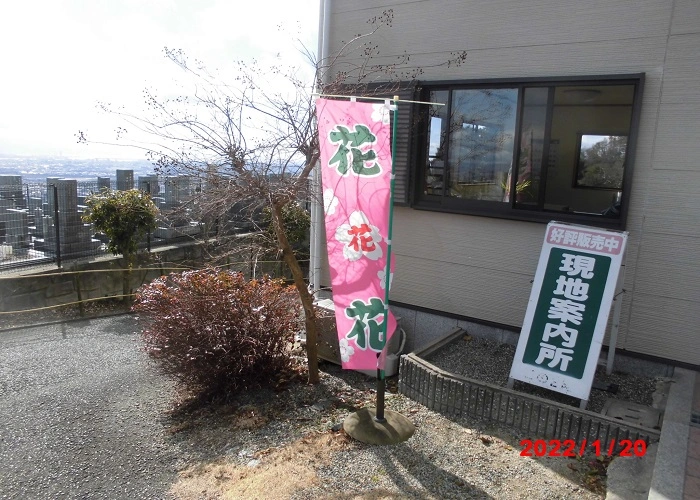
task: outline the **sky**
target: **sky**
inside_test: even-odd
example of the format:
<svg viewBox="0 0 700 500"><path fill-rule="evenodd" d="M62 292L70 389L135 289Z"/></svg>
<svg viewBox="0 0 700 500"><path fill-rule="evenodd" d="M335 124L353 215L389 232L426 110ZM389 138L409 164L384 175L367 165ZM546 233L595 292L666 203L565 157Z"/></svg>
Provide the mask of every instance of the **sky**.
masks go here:
<svg viewBox="0 0 700 500"><path fill-rule="evenodd" d="M183 49L189 57L203 61L207 67L226 75L236 60L251 61L255 59L264 64L280 61L301 66L306 64L300 52L300 42L315 53L317 44L319 0L267 0L243 3L230 0L24 0L5 3L0 19L0 155L61 156L87 158L143 158L140 152L123 148L78 144L75 135L79 130L88 131L88 138L116 129L115 118L98 111L96 105L99 100L138 113L142 108L142 90L147 87L163 92L173 91L174 79L183 73L163 56L163 48Z"/></svg>

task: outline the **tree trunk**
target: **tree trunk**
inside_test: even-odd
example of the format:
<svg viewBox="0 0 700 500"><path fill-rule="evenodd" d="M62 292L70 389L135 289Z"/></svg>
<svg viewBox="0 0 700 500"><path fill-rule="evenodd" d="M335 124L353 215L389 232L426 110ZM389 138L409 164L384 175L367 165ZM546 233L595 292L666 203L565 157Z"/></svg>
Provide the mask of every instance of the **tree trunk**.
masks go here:
<svg viewBox="0 0 700 500"><path fill-rule="evenodd" d="M301 300L305 315L306 337L306 345L308 369L308 383L315 384L320 381L318 366L318 339L315 310L313 304L313 298L307 287L303 273L290 245L285 232L282 221L282 205L273 202L271 205L272 220L280 248L282 251L284 259L291 271Z"/></svg>

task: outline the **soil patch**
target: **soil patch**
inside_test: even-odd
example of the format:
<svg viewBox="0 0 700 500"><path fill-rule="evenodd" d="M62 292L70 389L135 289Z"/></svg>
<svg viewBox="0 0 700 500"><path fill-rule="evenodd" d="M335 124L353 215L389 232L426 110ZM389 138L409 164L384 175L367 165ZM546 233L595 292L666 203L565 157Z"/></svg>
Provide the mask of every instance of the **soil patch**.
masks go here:
<svg viewBox="0 0 700 500"><path fill-rule="evenodd" d="M333 452L339 451L348 445L349 439L342 431L338 433L316 433L306 436L280 448L270 448L256 452L247 465L237 465L225 460L215 462L198 464L179 473L179 478L170 491L176 498L242 498L255 499L288 498L301 489L320 483L315 469L329 464Z"/></svg>

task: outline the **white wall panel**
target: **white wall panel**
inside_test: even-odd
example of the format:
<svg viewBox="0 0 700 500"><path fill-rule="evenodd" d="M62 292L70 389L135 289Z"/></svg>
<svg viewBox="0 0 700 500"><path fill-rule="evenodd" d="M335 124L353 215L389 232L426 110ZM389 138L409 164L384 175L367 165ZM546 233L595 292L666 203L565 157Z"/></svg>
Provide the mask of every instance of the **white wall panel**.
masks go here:
<svg viewBox="0 0 700 500"><path fill-rule="evenodd" d="M565 46L547 43L535 46L515 46L504 49L470 49L465 46L453 48L455 51L467 49L468 53L465 62L458 66L447 67L443 64L450 59L450 51L425 52L422 45L417 46L415 51L411 51L410 67L420 68L425 72L417 78L422 81L459 79L505 78L559 76L644 73L661 77L666 37L651 38L617 41L593 41ZM385 55L371 59L371 64L386 65L396 63L396 56ZM362 60L357 59L352 62L353 67L358 65ZM347 70L349 67L339 66L339 69ZM381 47L383 40L377 40ZM600 54L607 54L604 59Z"/></svg>
<svg viewBox="0 0 700 500"><path fill-rule="evenodd" d="M384 38L383 51L387 54L417 53L443 52L491 48L534 47L544 44L559 45L604 40L640 39L665 35L670 24L671 10L666 0L636 1L633 7L627 2L561 0L557 1L545 0L521 2L509 0L490 0L457 2L453 0L432 0L419 2L338 2L333 19L335 26L343 26L343 40L348 41L351 36L368 32L367 20L390 7L394 12L392 28L381 29L380 36ZM375 9L368 6L378 5Z"/></svg>
<svg viewBox="0 0 700 500"><path fill-rule="evenodd" d="M632 351L693 364L700 364L700 303L696 300L686 300L661 297L637 292L634 297L631 314L630 330L627 335L625 348Z"/></svg>
<svg viewBox="0 0 700 500"><path fill-rule="evenodd" d="M546 226L544 224L425 211L403 208L395 210L393 250L397 255L405 255L452 264L494 270L506 270L513 273L534 276Z"/></svg>
<svg viewBox="0 0 700 500"><path fill-rule="evenodd" d="M653 233L667 235L690 236L700 240L700 203L698 198L700 194L700 171L678 171L656 170L650 178L647 184L649 194L645 214L644 230Z"/></svg>
<svg viewBox="0 0 700 500"><path fill-rule="evenodd" d="M527 304L531 284L528 276L503 270L493 270L467 266L461 266L437 261L405 256L397 256L395 280L392 286L391 297L393 301L434 309L440 311L472 317L513 326L521 326Z"/></svg>
<svg viewBox="0 0 700 500"><path fill-rule="evenodd" d="M664 77L662 95L661 99L663 104L676 103L700 103L700 52L698 48L700 44L700 33L673 36L669 40L664 71ZM700 26L700 17L696 21Z"/></svg>
<svg viewBox="0 0 700 500"><path fill-rule="evenodd" d="M698 263L698 237L669 235L646 232L641 248L636 270L635 291L640 293L684 300L700 301L700 267Z"/></svg>
<svg viewBox="0 0 700 500"><path fill-rule="evenodd" d="M671 31L671 35L689 33L700 33L700 2L697 0L673 0L673 2L668 2L673 4L673 13Z"/></svg>
<svg viewBox="0 0 700 500"><path fill-rule="evenodd" d="M660 108L653 158L653 168L663 170L679 170L700 171L700 100L695 101L682 103L662 104Z"/></svg>

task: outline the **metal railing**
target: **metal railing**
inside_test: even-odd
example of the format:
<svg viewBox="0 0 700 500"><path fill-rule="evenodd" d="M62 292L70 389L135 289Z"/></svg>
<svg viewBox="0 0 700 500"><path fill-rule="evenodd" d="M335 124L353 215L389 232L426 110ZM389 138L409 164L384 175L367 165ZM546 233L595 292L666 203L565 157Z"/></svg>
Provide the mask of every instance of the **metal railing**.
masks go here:
<svg viewBox="0 0 700 500"><path fill-rule="evenodd" d="M115 181L106 178L102 181L50 180L46 183L39 182L0 186L0 273L14 270L19 267L53 264L60 268L63 261L98 257L108 255L106 244L108 240L90 224L83 222L82 216L86 209L85 198L105 187L115 188ZM195 222L184 225L174 226L166 222L144 238L141 246L148 248L171 244L178 241L191 240L201 236L205 226ZM148 192L154 193L154 200L159 207L166 210L166 200L156 195L167 192L171 197L182 193L173 193L167 182L153 180L138 186Z"/></svg>

